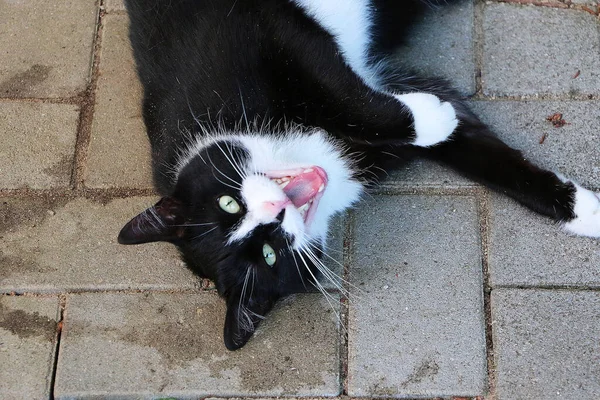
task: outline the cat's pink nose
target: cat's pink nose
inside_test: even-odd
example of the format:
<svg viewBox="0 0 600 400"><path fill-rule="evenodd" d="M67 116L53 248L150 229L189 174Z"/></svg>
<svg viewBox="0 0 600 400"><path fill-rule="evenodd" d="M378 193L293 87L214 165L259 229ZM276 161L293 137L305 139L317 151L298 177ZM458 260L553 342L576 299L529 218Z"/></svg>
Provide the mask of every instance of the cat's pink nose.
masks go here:
<svg viewBox="0 0 600 400"><path fill-rule="evenodd" d="M277 201L272 201L264 202L262 206L264 211L271 215L275 218L287 205L292 204L290 200L286 199L287 200Z"/></svg>

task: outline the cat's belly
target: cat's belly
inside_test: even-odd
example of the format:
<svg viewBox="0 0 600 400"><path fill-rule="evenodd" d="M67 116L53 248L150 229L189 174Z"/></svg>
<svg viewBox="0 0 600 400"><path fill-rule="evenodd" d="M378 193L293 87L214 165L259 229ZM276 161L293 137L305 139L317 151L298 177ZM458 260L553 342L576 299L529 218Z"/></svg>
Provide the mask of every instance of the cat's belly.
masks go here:
<svg viewBox="0 0 600 400"><path fill-rule="evenodd" d="M360 76L367 85L376 89L380 87L376 69L370 65L368 58L374 16L371 1L367 0L290 0L304 10L308 16L314 20L323 28L333 36L346 62L356 74Z"/></svg>

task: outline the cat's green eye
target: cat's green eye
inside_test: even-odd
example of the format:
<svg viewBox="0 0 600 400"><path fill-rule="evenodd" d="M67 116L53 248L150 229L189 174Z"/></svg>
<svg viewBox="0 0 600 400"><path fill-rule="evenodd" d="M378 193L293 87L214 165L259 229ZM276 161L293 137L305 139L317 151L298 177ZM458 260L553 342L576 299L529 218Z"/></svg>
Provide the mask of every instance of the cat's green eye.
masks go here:
<svg viewBox="0 0 600 400"><path fill-rule="evenodd" d="M267 264L272 267L275 263L277 258L274 250L270 245L265 243L262 250L264 259Z"/></svg>
<svg viewBox="0 0 600 400"><path fill-rule="evenodd" d="M241 208L239 204L234 198L230 196L225 195L218 198L218 202L221 209L228 213L233 214L239 213Z"/></svg>

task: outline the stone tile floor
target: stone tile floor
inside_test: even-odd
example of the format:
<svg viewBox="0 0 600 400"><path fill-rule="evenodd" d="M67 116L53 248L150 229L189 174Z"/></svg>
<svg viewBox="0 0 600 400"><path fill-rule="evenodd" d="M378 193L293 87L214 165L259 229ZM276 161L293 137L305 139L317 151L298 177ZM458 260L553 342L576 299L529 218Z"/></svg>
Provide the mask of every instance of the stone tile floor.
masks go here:
<svg viewBox="0 0 600 400"><path fill-rule="evenodd" d="M0 161L0 399L271 397L275 396L527 399L595 399L600 397L600 241L566 236L550 222L433 163L416 162L397 172L355 210L337 220L330 254L343 264L350 300L332 288L330 299L311 293L282 301L244 349L231 353L222 344L223 304L208 284L190 275L171 247L162 243L129 248L115 244L117 231L138 209L153 202L146 141L139 107L140 87L136 81L127 36L127 18L120 0L71 0L44 2L0 0L0 130L3 134ZM501 137L541 165L560 172L598 191L600 187L600 28L598 3L591 0L547 0L465 1L426 16L405 50L405 62L424 72L449 77L471 101L474 109ZM545 117L560 111L569 125L555 129Z"/></svg>

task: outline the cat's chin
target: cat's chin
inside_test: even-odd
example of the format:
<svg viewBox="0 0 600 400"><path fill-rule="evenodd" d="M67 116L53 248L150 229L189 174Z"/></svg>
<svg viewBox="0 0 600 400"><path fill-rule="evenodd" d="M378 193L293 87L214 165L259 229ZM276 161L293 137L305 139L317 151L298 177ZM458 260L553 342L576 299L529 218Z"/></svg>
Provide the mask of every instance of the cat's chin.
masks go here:
<svg viewBox="0 0 600 400"><path fill-rule="evenodd" d="M318 208L319 202L325 191L328 183L328 176L324 169L318 166L311 166L306 168L299 168L271 171L266 172L265 175L279 186L301 215L307 228L312 224L316 212Z"/></svg>

